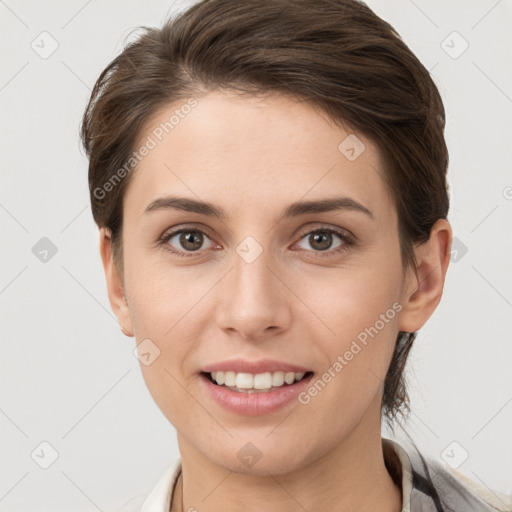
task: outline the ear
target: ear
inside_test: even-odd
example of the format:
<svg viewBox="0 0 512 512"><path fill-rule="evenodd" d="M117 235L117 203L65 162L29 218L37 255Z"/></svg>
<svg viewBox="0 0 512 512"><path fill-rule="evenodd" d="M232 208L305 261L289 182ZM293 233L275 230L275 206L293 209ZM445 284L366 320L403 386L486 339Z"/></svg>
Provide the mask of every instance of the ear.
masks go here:
<svg viewBox="0 0 512 512"><path fill-rule="evenodd" d="M111 242L111 236L110 231L106 228L102 227L100 230L100 252L104 269L108 294L110 305L120 324L121 329L124 334L129 337L134 337L133 329L127 301L126 301L122 276L114 263Z"/></svg>
<svg viewBox="0 0 512 512"><path fill-rule="evenodd" d="M423 244L416 246L414 250L417 263L417 272L412 268L408 268L402 298L402 304L403 308L400 315L399 330L407 332L414 332L420 329L432 314L441 300L447 268L449 264L452 239L452 232L450 224L445 219L439 219L432 227L429 240Z"/></svg>

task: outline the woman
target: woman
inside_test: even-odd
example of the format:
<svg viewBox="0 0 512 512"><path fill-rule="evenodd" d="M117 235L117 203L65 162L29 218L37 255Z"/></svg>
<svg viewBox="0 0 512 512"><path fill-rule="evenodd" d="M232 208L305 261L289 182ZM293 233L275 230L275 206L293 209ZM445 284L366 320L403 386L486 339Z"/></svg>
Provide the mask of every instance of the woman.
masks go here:
<svg viewBox="0 0 512 512"><path fill-rule="evenodd" d="M413 341L440 301L449 260L452 233L447 218L449 203L446 180L448 155L443 133L445 120L442 100L429 74L392 28L362 3L352 0L273 0L265 1L211 0L198 3L160 29L148 29L104 70L95 85L82 122L82 139L89 158L89 180L93 216L100 230L100 248L111 306L125 335L136 338L143 376L155 401L176 430L181 459L173 462L151 494L131 501L122 510L162 511L299 510L460 511L509 510L502 501L483 494L472 482L464 485L445 468L381 436L381 418L390 422L407 413L408 401L403 372Z"/></svg>

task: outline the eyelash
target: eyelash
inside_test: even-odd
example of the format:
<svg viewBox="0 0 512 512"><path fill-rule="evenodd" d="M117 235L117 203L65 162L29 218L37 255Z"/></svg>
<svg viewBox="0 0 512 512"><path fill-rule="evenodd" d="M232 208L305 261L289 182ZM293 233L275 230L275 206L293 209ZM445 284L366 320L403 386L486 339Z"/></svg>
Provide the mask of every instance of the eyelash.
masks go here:
<svg viewBox="0 0 512 512"><path fill-rule="evenodd" d="M321 227L301 233L298 241L300 242L306 235L311 235L315 233L329 233L337 235L343 243L333 250L319 251L306 251L315 253L315 257L327 257L344 252L354 245L355 245L355 240L343 230L330 227ZM166 233L159 239L158 243L166 250L179 257L192 257L197 255L200 251L177 251L168 244L169 240L175 236L184 232L193 233L200 233L209 238L211 237L203 230L196 227L189 227L185 226L178 230Z"/></svg>

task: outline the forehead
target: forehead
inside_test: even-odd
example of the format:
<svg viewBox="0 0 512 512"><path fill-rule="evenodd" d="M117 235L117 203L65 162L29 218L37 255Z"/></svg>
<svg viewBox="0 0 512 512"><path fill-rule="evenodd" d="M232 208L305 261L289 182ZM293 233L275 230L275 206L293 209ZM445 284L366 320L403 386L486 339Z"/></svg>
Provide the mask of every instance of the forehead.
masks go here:
<svg viewBox="0 0 512 512"><path fill-rule="evenodd" d="M134 214L141 215L148 204L155 199L167 195L182 195L219 204L223 209L237 213L274 209L281 211L284 203L345 195L382 214L389 214L393 207L385 181L379 152L376 146L366 137L336 125L322 112L306 102L280 95L261 97L242 95L229 91L217 91L195 98L193 102L184 99L161 108L146 124L140 135L136 149L145 145L151 148L140 160L132 174L124 202Z"/></svg>

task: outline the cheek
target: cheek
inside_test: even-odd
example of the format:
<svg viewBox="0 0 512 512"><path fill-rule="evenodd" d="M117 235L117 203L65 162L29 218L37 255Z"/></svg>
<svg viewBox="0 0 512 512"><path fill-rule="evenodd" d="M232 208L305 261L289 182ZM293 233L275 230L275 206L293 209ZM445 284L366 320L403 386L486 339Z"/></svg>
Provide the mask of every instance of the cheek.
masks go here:
<svg viewBox="0 0 512 512"><path fill-rule="evenodd" d="M323 374L318 376L328 381L329 392L322 392L326 405L330 402L344 403L351 407L357 407L358 402L363 408L383 384L392 355L398 332L398 319L402 306L399 302L400 265L378 265L373 264L364 269L359 268L345 269L339 272L336 279L327 279L316 287L310 286L306 301L322 320L324 336L318 335L314 336L317 347L322 354L325 366L322 370Z"/></svg>
<svg viewBox="0 0 512 512"><path fill-rule="evenodd" d="M158 339L169 338L176 329L182 327L181 320L185 318L193 306L204 294L205 287L208 283L208 279L201 276L192 266L173 269L160 250L148 256L139 248L134 247L126 261L125 272L126 285L129 296L130 313L132 317L137 338L141 336L147 337L150 333Z"/></svg>
<svg viewBox="0 0 512 512"><path fill-rule="evenodd" d="M374 294L366 297L355 293L351 295L347 291L347 295L341 300L334 301L335 298L323 297L325 307L323 317L336 335L317 337L317 347L322 353L325 364L299 399L302 410L300 428L304 435L312 431L327 427L325 442L343 438L355 427L369 409L376 422L380 421L380 400L386 375L391 359L397 335L397 319L400 303L392 301L391 293Z"/></svg>
<svg viewBox="0 0 512 512"><path fill-rule="evenodd" d="M400 296L400 267L378 265L373 262L366 267L345 268L332 271L335 276L327 274L313 283L306 281L302 286L302 293L306 302L316 314L324 322L326 335L324 340L329 341L329 347L338 341L342 344L357 337L358 335L376 324L379 331L391 331L396 328L397 309L401 309L396 304Z"/></svg>
<svg viewBox="0 0 512 512"><path fill-rule="evenodd" d="M181 272L170 272L162 267L161 263L155 264L149 259L132 250L125 262L125 281L130 314L137 343L141 370L146 384L154 400L172 423L176 420L175 412L186 405L187 395L180 384L183 379L182 374L186 365L186 358L193 344L189 341L194 338L189 315L201 289L197 280L184 278ZM150 357L145 357L143 353L149 353Z"/></svg>

